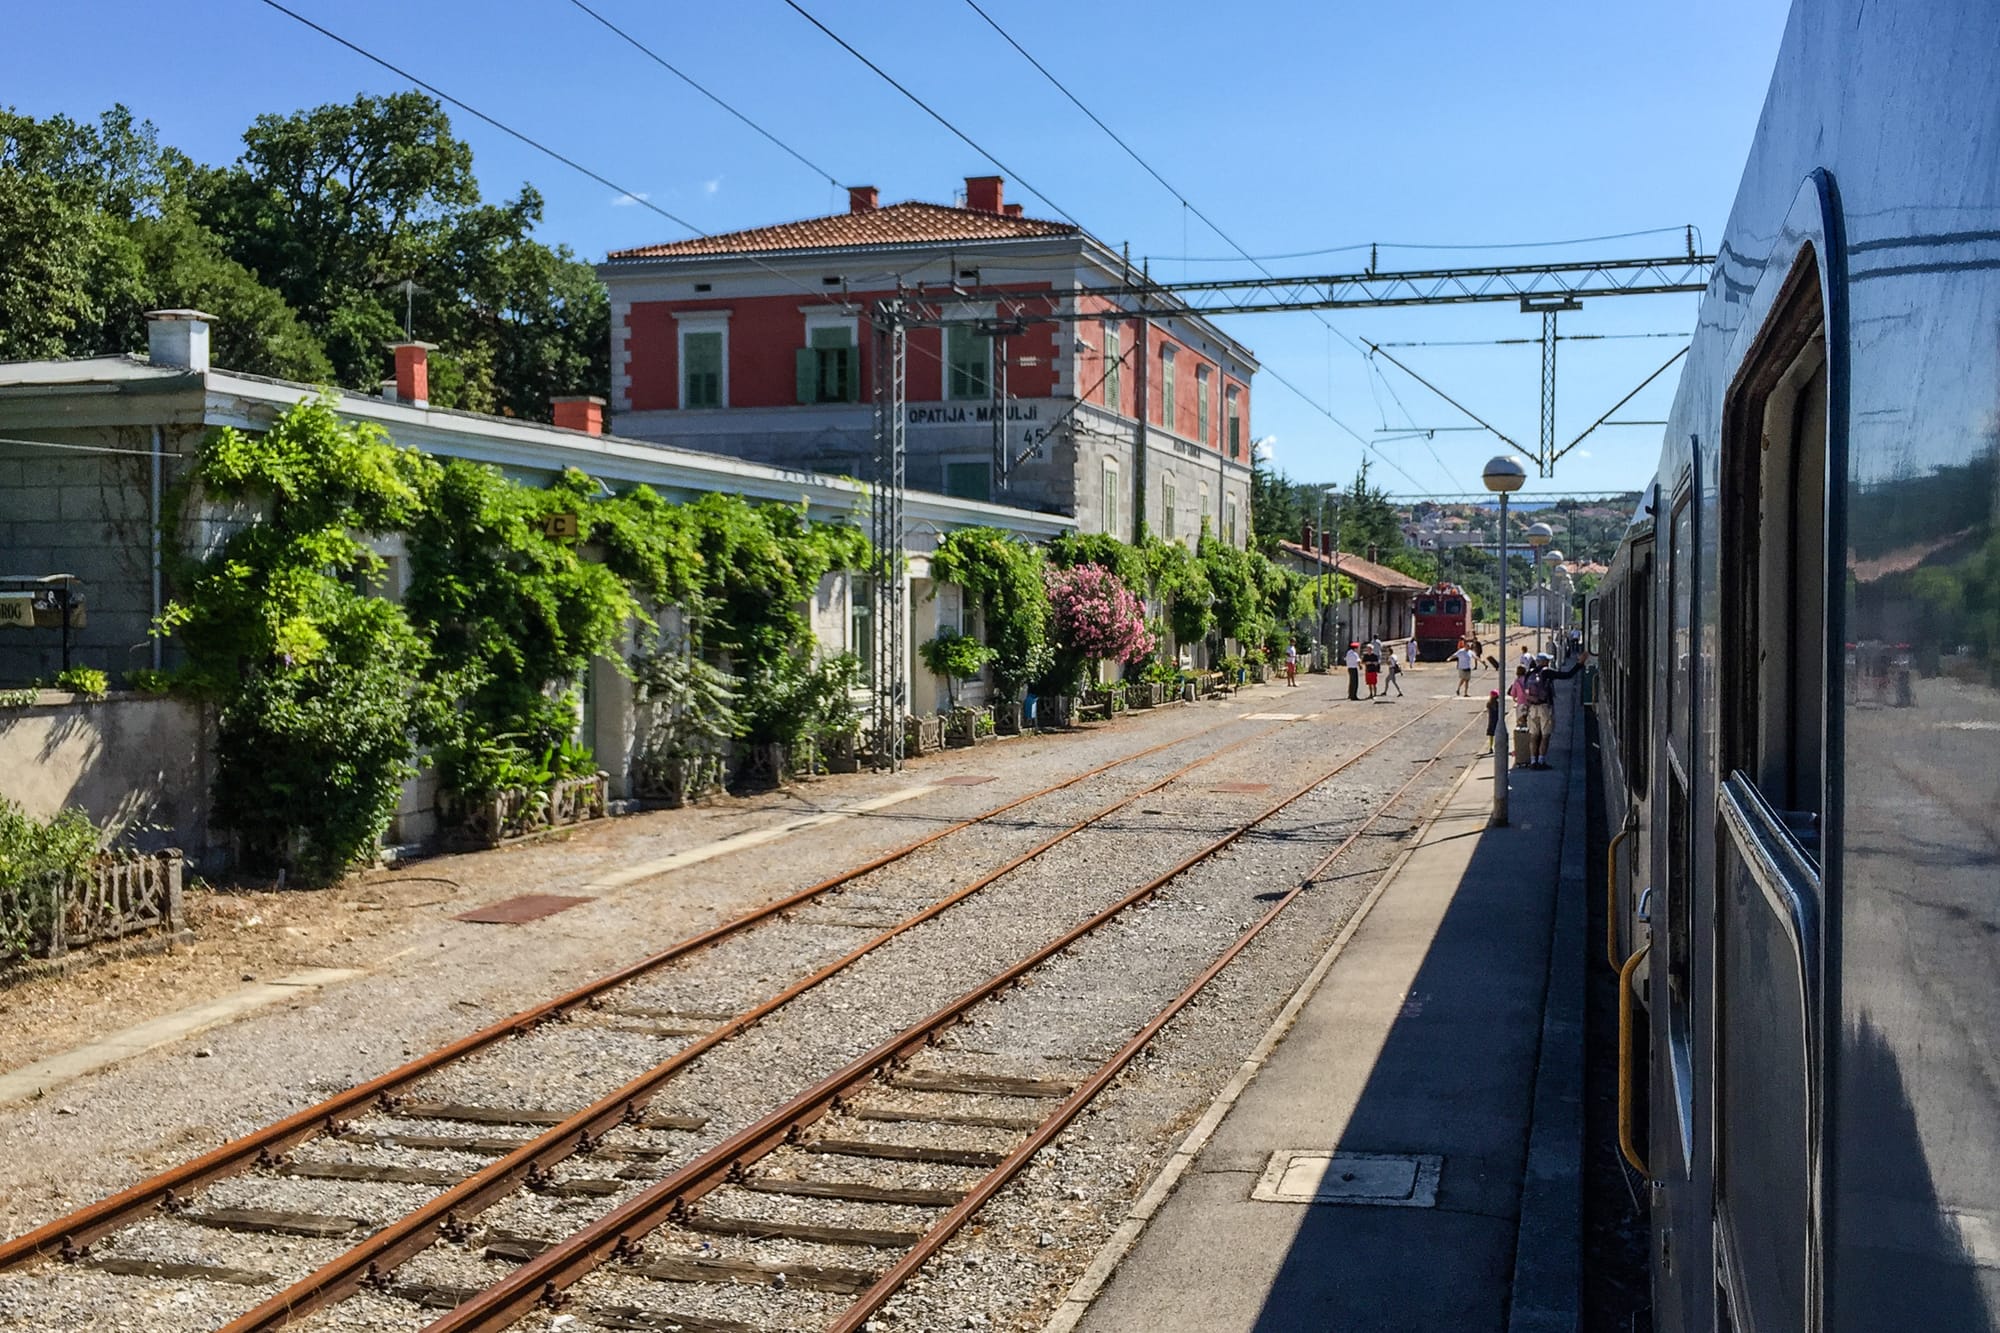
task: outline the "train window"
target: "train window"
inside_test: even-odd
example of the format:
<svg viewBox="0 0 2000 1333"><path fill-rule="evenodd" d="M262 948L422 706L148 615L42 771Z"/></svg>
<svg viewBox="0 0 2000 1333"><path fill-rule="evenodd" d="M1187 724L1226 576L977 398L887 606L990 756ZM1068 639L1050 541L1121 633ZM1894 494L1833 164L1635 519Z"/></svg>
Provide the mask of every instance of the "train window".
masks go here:
<svg viewBox="0 0 2000 1333"><path fill-rule="evenodd" d="M1464 610L1464 604L1461 599L1455 597L1445 599L1443 606L1444 614L1462 614Z"/></svg>
<svg viewBox="0 0 2000 1333"><path fill-rule="evenodd" d="M1650 540L1634 557L1630 589L1620 605L1624 616L1625 668L1629 701L1626 706L1625 757L1632 790L1643 798L1648 792L1652 740L1651 705L1653 686L1653 628L1654 562Z"/></svg>
<svg viewBox="0 0 2000 1333"><path fill-rule="evenodd" d="M1417 599L1415 609L1418 614L1434 614L1437 609L1436 599L1427 597Z"/></svg>
<svg viewBox="0 0 2000 1333"><path fill-rule="evenodd" d="M1724 533L1722 624L1733 643L1721 718L1722 772L1741 771L1794 830L1812 856L1822 802L1827 655L1826 626L1827 372L1817 270L1809 254L1788 285L1729 402L1722 456L1723 509L1731 517Z"/></svg>

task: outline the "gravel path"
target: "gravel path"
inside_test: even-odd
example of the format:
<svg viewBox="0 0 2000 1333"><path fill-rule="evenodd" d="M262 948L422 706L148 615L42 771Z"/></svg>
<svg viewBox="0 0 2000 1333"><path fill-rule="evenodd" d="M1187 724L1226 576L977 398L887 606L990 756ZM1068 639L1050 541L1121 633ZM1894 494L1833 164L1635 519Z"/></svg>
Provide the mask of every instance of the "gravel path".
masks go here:
<svg viewBox="0 0 2000 1333"><path fill-rule="evenodd" d="M225 1135L243 1130L694 928L774 897L932 827L1149 743L1282 703L1303 713L1332 693L1318 680L1299 691L1259 691L1219 708L1170 710L1060 744L1045 739L944 757L997 781L954 789L695 867L519 930L439 925L372 977L203 1037L212 1057L160 1051L0 1117L0 1145L63 1132L49 1160L0 1153L0 1230L11 1234ZM1286 726L1142 800L872 954L678 1075L652 1109L708 1117L699 1132L617 1130L603 1156L566 1162L560 1178L617 1182L614 1196L512 1198L481 1217L485 1229L549 1237L573 1228L938 1004L1224 831L1293 783L1417 711L1347 706L1325 721ZM619 992L611 1008L496 1047L423 1081L413 1098L516 1107L572 1107L652 1065L685 1041L630 1030L619 1008L726 1014L755 1002L979 871L997 866L1071 821L1268 722L1240 721L1209 739L1143 759L918 853L839 894L676 963ZM956 1032L934 1058L1041 1076L1084 1073L1267 904L1257 900L1320 854L1472 713L1451 704L1276 820L1041 972L1032 985ZM1146 1179L1148 1153L1169 1151L1177 1118L1190 1120L1260 1030L1364 889L1371 856L1386 864L1395 840L1368 838L1253 951L1274 959L1233 969L1053 1151L1062 1162L1137 1088L1134 1120L1087 1150L1089 1186L1063 1184L1055 1213L1028 1203L1012 1250L975 1274L980 1291L1011 1263L1033 1279L1002 1301L952 1305L967 1265L928 1269L883 1317L891 1327L950 1327L1034 1307L1034 1291L1062 1289L1122 1204L1115 1191ZM0 1279L0 1328L99 1327L114 1293L125 1292L119 1329L207 1327L210 1309L237 1312L272 1289L114 1280L70 1272L59 1288L40 1270ZM377 1219L429 1197L428 1187L285 1179L282 1205L262 1178L215 1186L204 1205L240 1188L263 1205ZM200 1261L299 1276L340 1244L204 1231ZM747 1320L742 1291L727 1289L707 1306L709 1287L619 1280L591 1303L648 1306ZM321 1142L297 1154L302 1162L352 1162L466 1174L491 1155ZM607 868L603 854L566 858L572 843L489 855L488 861L554 861L540 881L491 882L477 901L524 887L557 892ZM470 1247L439 1246L402 1270L398 1279L450 1286L492 1282L506 1267L480 1257L478 1236ZM853 1265L852 1249L663 1232L692 1252ZM794 1203L820 1221L836 1206L847 1225L919 1227L935 1210L802 1200L751 1195L757 1217ZM847 1120L841 1135L1004 1149L1006 1131ZM412 1307L370 1296L300 1326L417 1328ZM854 1178L928 1189L978 1176L964 1168L870 1161ZM533 1129L370 1117L366 1131L520 1139ZM1018 1194L1053 1169L1038 1162L953 1249L994 1233ZM184 1227L120 1235L129 1256L166 1258ZM814 1327L829 1295L787 1291L783 1327ZM1203 1033L1178 1071L1160 1064L1187 1030ZM1273 782L1269 795L1220 794L1210 789L1224 782ZM935 1095L883 1089L879 1104L916 1105ZM817 1180L856 1159L809 1157ZM168 1129L176 1109L195 1120L178 1134ZM55 1299L72 1309L50 1324Z"/></svg>

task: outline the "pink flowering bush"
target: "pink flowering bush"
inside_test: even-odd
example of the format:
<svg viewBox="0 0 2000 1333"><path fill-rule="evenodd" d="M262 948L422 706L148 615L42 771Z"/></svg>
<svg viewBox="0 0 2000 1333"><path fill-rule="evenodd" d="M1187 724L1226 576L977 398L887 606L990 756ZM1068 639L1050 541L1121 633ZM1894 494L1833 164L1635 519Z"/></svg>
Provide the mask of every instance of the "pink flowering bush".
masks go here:
<svg viewBox="0 0 2000 1333"><path fill-rule="evenodd" d="M1113 573L1093 564L1081 564L1069 570L1047 569L1044 575L1051 606L1051 636L1058 648L1068 685L1085 662L1108 660L1128 663L1143 660L1154 650L1156 638L1146 625L1143 604Z"/></svg>

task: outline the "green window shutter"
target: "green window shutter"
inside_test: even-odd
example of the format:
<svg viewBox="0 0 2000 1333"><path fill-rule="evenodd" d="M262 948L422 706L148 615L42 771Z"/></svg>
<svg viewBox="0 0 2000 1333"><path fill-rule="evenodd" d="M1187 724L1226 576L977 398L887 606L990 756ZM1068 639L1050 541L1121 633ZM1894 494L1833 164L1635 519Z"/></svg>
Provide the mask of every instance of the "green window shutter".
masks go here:
<svg viewBox="0 0 2000 1333"><path fill-rule="evenodd" d="M797 401L801 404L811 404L818 401L817 387L818 383L818 355L812 348L802 348L795 351L795 387Z"/></svg>
<svg viewBox="0 0 2000 1333"><path fill-rule="evenodd" d="M721 391L723 348L723 334L719 332L700 332L686 334L682 342L684 364L682 368L683 399L682 406L686 408L717 407L721 405Z"/></svg>
<svg viewBox="0 0 2000 1333"><path fill-rule="evenodd" d="M841 354L845 387L844 400L851 403L860 401L861 360L859 347L849 346Z"/></svg>

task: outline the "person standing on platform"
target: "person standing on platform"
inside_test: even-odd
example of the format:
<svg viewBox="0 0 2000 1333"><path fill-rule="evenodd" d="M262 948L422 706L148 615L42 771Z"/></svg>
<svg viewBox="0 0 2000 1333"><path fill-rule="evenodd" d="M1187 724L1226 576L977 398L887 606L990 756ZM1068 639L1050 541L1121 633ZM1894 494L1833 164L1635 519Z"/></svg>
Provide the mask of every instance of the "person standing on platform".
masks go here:
<svg viewBox="0 0 2000 1333"><path fill-rule="evenodd" d="M1296 677L1299 657L1297 645L1293 642L1287 644L1285 659L1285 669L1287 684L1291 687L1296 687Z"/></svg>
<svg viewBox="0 0 2000 1333"><path fill-rule="evenodd" d="M1378 682L1381 663L1379 650L1372 639L1361 651L1362 668L1367 686L1369 700L1375 700L1378 695Z"/></svg>
<svg viewBox="0 0 2000 1333"><path fill-rule="evenodd" d="M1494 689L1489 692L1486 708L1487 712L1486 729L1487 744L1485 753L1489 755L1493 753L1496 734L1501 713L1501 705L1500 690Z"/></svg>
<svg viewBox="0 0 2000 1333"><path fill-rule="evenodd" d="M1344 661L1348 673L1349 697L1350 701L1358 701L1362 661L1358 642L1350 642Z"/></svg>
<svg viewBox="0 0 2000 1333"><path fill-rule="evenodd" d="M1456 694L1461 697L1469 697L1469 688L1477 660L1477 650L1461 637L1453 657L1459 678Z"/></svg>
<svg viewBox="0 0 2000 1333"><path fill-rule="evenodd" d="M1516 675L1508 690L1508 695L1514 706L1514 724L1516 728L1524 728L1527 703L1525 696L1525 685L1529 666L1519 664L1516 668Z"/></svg>
<svg viewBox="0 0 2000 1333"><path fill-rule="evenodd" d="M1547 653L1537 654L1535 667L1526 675L1522 685L1530 756L1527 768L1547 770L1546 755L1553 737L1554 725L1555 682L1575 676L1585 665L1582 659L1565 669L1558 670Z"/></svg>
<svg viewBox="0 0 2000 1333"><path fill-rule="evenodd" d="M1401 663L1392 649L1386 656L1383 695L1386 699L1390 687L1394 688L1397 697L1404 697L1404 692L1399 679L1402 669Z"/></svg>

